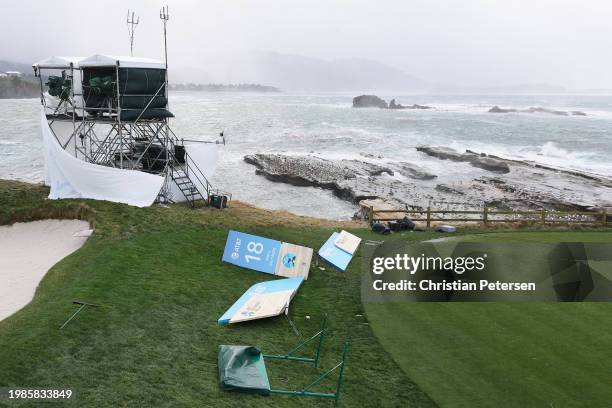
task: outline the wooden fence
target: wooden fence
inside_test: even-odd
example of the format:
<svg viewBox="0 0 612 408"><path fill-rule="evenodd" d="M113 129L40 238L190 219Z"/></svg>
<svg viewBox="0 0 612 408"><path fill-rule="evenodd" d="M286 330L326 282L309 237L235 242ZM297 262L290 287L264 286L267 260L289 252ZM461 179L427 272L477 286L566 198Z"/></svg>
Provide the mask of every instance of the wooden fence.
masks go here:
<svg viewBox="0 0 612 408"><path fill-rule="evenodd" d="M402 213L409 217L412 221L425 222L427 227L431 227L432 222L477 222L486 225L493 223L515 223L520 222L544 224L550 223L567 224L585 224L607 226L609 222L606 210L600 212L556 211L539 210L525 211L494 210L486 207L480 210L433 210L429 207L425 210L392 209L376 210L370 207L368 213L368 217L370 224L376 221L387 221L398 220L397 214ZM385 214L391 213L395 216L385 218Z"/></svg>

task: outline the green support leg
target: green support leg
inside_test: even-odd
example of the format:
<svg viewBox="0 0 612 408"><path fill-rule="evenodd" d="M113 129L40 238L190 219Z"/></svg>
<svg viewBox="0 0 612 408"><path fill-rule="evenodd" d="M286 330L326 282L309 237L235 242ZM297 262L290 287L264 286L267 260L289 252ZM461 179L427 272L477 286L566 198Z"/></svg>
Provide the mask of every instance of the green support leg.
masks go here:
<svg viewBox="0 0 612 408"><path fill-rule="evenodd" d="M344 343L342 358L342 361L340 369L338 382L336 391L335 395L336 405L339 403L340 399L340 395L341 387L343 379L343 375L349 346L348 341Z"/></svg>
<svg viewBox="0 0 612 408"><path fill-rule="evenodd" d="M318 368L320 360L320 352L322 344L324 339L326 328L327 315L325 315L321 323L320 330L321 336L320 334L319 341L317 347L315 360L314 364L315 368Z"/></svg>
<svg viewBox="0 0 612 408"><path fill-rule="evenodd" d="M302 396L334 399L336 406L340 400L340 393L343 380L344 369L348 352L348 342L345 342L343 347L342 360L335 366L317 378L312 382L299 391L283 390L270 389L270 394L278 394L294 396ZM339 368L339 374L335 393L324 393L309 391L312 387L317 385L338 368Z"/></svg>
<svg viewBox="0 0 612 408"><path fill-rule="evenodd" d="M322 321L320 331L314 335L300 343L295 347L287 353L283 355L275 355L263 354L264 358L271 359L289 360L294 361L299 361L311 363L317 368L320 360L320 353L322 345L326 330L326 324L327 316L325 316ZM309 357L293 356L292 354L296 352L306 345L312 341L317 338L319 337L316 353L314 358Z"/></svg>

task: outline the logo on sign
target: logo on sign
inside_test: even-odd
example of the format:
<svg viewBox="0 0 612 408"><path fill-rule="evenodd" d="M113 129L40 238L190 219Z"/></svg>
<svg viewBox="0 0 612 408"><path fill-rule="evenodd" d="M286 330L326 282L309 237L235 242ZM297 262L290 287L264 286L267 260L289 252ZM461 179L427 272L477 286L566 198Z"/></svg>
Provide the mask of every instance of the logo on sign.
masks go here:
<svg viewBox="0 0 612 408"><path fill-rule="evenodd" d="M282 260L283 264L286 268L291 269L295 267L296 259L297 259L296 255L295 255L291 253L288 253L283 256Z"/></svg>
<svg viewBox="0 0 612 408"><path fill-rule="evenodd" d="M236 238L234 246L233 251L230 256L231 256L232 259L237 260L240 256L239 251L240 253L241 240L240 238Z"/></svg>

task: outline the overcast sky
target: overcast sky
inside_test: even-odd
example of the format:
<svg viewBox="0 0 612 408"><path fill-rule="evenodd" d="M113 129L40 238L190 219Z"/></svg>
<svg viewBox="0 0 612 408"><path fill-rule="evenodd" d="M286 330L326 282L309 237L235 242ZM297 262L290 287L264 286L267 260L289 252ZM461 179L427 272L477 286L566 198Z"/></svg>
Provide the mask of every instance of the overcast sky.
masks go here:
<svg viewBox="0 0 612 408"><path fill-rule="evenodd" d="M530 83L549 83L577 89L596 88L612 88L612 1L608 0L393 0L238 0L170 1L169 48L171 67L205 67L211 61L222 64L252 51L272 51L327 59L366 58L383 62L426 80L472 86L494 86ZM163 55L162 26L158 16L160 6L166 3L153 0L101 1L21 1L4 1L0 21L0 59L30 63L51 55L129 54L129 46L125 19L128 6L141 17L136 33L135 54L159 58Z"/></svg>

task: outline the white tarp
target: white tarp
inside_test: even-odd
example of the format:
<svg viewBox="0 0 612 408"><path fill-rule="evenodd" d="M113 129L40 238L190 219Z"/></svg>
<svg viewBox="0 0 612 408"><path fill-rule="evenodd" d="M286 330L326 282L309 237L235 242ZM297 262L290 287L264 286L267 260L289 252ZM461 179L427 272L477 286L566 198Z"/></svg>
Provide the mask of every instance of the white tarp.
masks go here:
<svg viewBox="0 0 612 408"><path fill-rule="evenodd" d="M74 198L86 198L118 202L141 207L148 206L153 203L161 189L164 182L164 177L133 170L125 170L88 163L72 156L59 145L50 128L43 110L41 110L41 123L46 169L46 183L51 187L49 199Z"/></svg>
<svg viewBox="0 0 612 408"><path fill-rule="evenodd" d="M78 68L80 60L83 60L83 57L54 56L53 56L44 60L36 62L32 66L37 68L58 69L65 69L70 68L71 64L74 68Z"/></svg>
<svg viewBox="0 0 612 408"><path fill-rule="evenodd" d="M106 67L110 66L115 67L118 63L120 68L148 68L165 69L166 67L164 62L150 58L127 56L118 56L95 54L95 55L82 59L79 63L80 67L98 67L102 66Z"/></svg>
<svg viewBox="0 0 612 408"><path fill-rule="evenodd" d="M198 144L186 144L185 149L190 159L188 164L192 165L195 164L209 181L216 171L218 158L218 145L213 143L200 143Z"/></svg>

